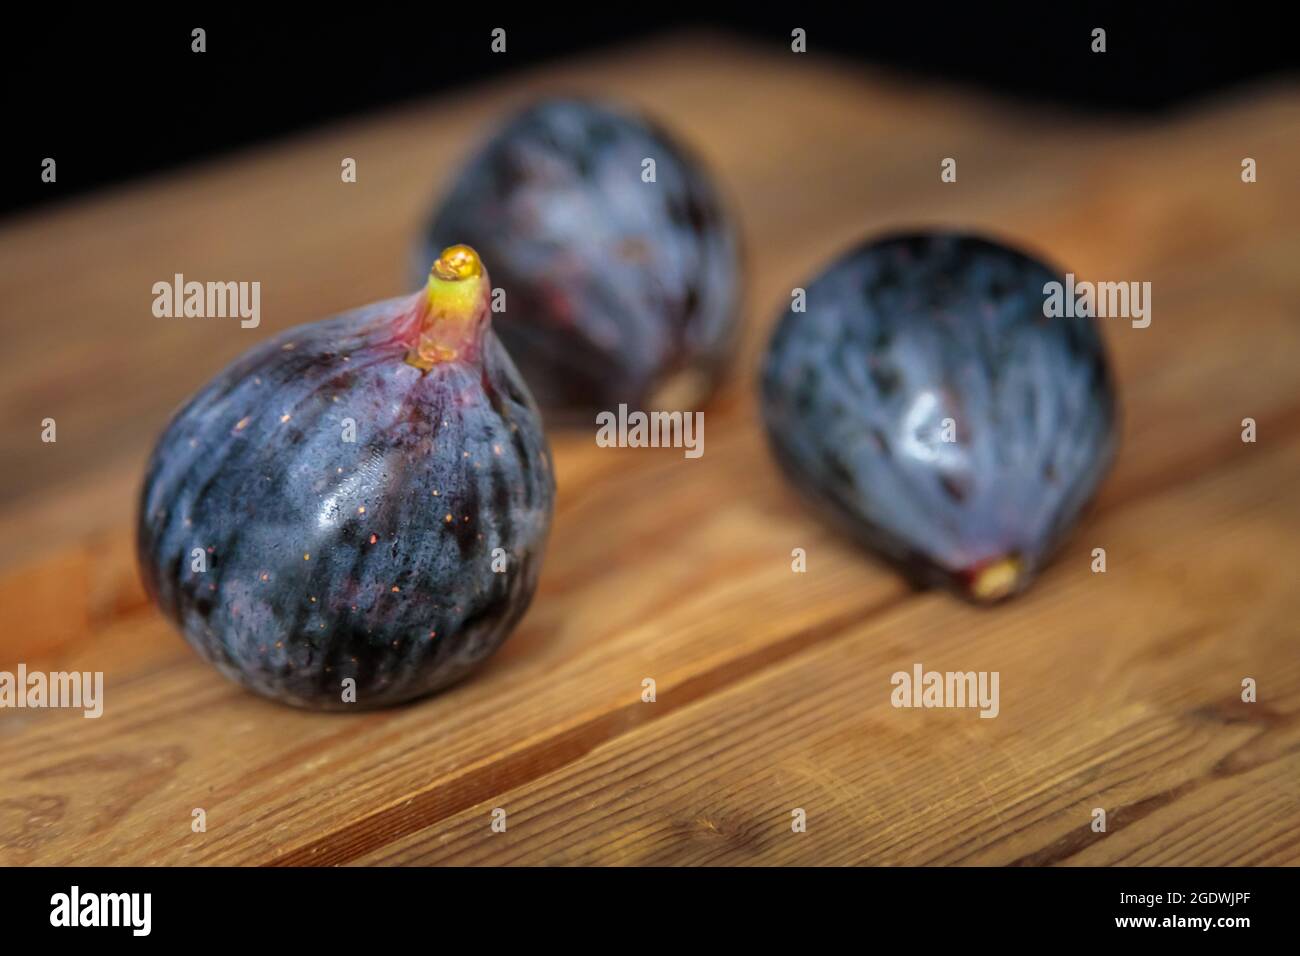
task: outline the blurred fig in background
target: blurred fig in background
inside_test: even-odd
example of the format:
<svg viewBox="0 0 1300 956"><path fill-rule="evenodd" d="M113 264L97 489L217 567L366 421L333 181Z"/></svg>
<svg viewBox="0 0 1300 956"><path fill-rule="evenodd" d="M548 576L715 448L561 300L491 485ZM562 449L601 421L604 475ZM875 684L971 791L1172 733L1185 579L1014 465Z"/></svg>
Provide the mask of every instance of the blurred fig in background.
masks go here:
<svg viewBox="0 0 1300 956"><path fill-rule="evenodd" d="M494 302L493 323L551 423L591 423L593 414L624 403L639 410L686 408L703 400L712 389L734 343L741 290L738 237L718 193L703 168L663 131L639 116L605 103L568 98L542 101L515 116L488 141L461 172L425 230L415 256L418 265L451 241L468 242L491 263L496 287L505 294Z"/></svg>
<svg viewBox="0 0 1300 956"><path fill-rule="evenodd" d="M1025 588L1076 521L1108 470L1117 448L1117 399L1102 340L1092 317L1046 317L1044 285L1063 278L1043 264L1004 246L969 235L932 233L884 238L853 250L806 286L806 312L788 311L778 323L762 369L761 400L771 446L792 481L838 523L921 585L945 585L978 603L996 602Z"/></svg>

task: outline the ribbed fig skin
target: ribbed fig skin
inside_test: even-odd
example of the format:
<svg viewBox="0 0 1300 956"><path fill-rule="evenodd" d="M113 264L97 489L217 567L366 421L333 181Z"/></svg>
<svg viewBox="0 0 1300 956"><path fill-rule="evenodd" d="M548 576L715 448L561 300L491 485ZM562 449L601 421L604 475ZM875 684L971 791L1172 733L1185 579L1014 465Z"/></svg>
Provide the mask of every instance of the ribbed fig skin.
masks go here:
<svg viewBox="0 0 1300 956"><path fill-rule="evenodd" d="M405 701L448 686L480 665L506 638L531 601L550 524L554 491L550 454L535 405L503 347L487 329L481 362L448 362L425 372L404 362L408 346L393 339L393 318L413 301L399 298L295 329L250 351L205 386L173 418L152 455L142 493L137 552L148 591L198 652L234 681L282 702L319 709L380 706ZM505 549L508 570L496 574L491 565L495 548ZM356 681L356 704L343 703L343 679ZM192 570L194 548L206 552L206 571ZM356 422L355 444L342 440L348 418Z"/></svg>
<svg viewBox="0 0 1300 956"><path fill-rule="evenodd" d="M786 473L835 523L897 566L918 585L947 585L969 597L974 574L990 563L1011 555L1021 566L1013 590L1023 589L1076 521L1111 465L1117 445L1115 387L1094 319L1044 317L1044 284L1064 278L1042 263L995 242L964 234L931 233L888 237L854 249L806 286L806 312L787 311L777 324L762 369L761 402L771 446ZM955 443L943 442L945 418L955 422Z"/></svg>
<svg viewBox="0 0 1300 956"><path fill-rule="evenodd" d="M506 292L505 308L492 321L551 423L590 423L591 413L625 402L634 408L684 407L708 394L729 355L736 334L740 292L739 241L718 193L701 166L657 126L615 106L582 99L552 99L535 104L506 123L467 164L434 215L414 255L417 273L446 242L464 241L478 249L492 266L495 285ZM655 183L642 182L643 159L655 160Z"/></svg>

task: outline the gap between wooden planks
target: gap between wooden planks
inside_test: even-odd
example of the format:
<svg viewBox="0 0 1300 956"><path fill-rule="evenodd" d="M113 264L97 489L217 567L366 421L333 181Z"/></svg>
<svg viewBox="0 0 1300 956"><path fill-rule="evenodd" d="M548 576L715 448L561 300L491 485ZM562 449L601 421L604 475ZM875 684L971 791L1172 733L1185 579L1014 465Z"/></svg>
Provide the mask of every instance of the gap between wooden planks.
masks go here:
<svg viewBox="0 0 1300 956"><path fill-rule="evenodd" d="M112 724L44 714L0 722L0 860L24 862L284 861L341 862L416 833L525 781L542 779L639 726L811 652L860 618L922 604L937 626L966 610L936 598L913 599L895 580L807 517L771 469L752 410L752 370L771 318L793 280L864 231L919 219L954 221L1024 238L1084 275L1155 282L1154 326L1139 333L1107 326L1125 397L1125 450L1099 504L1103 518L1255 451L1236 440L1241 415L1254 414L1269 442L1295 433L1293 278L1295 185L1273 178L1241 192L1234 142L1248 140L1281 167L1300 153L1295 96L1264 97L1143 131L1086 124L1088 150L1079 150L1081 127L872 82L824 64L797 64L740 49L705 70L683 69L685 47L668 45L616 63L608 59L553 72L544 81L615 90L671 116L717 167L738 201L750 254L750 313L736 377L708 411L708 453L687 472L679 456L600 452L578 437L555 436L560 509L540 595L521 630L486 672L455 692L403 711L321 719L251 699L202 666L141 600L131 561L128 524L142 457L167 408L250 340L182 327L143 327L124 277L172 273L169 245L179 240L201 272L259 268L285 296L265 335L307 316L394 292L389 282L445 153L463 150L512 92L496 90L311 140L3 231L3 261L29 267L0 274L25 314L69 314L68 322L19 324L4 386L23 408L77 383L97 400L68 411L74 437L62 462L32 457L12 405L5 434L28 467L7 474L23 504L0 512L9 557L43 546L50 555L0 577L4 624L0 658L98 663L109 672ZM360 146L381 171L375 191L333 203L301 172ZM232 214L221 250L185 227L209 207ZM308 242L264 222L262 240L246 235L260 205L307 226ZM936 150L961 150L963 188L938 184ZM814 572L793 588L788 561L791 540L813 551ZM771 120L779 96L812 104L798 125ZM80 254L96 263L69 283L40 282ZM659 710L638 703L641 677L659 680ZM189 833L191 806L209 808L210 833ZM110 375L140 383L103 402ZM1043 584L1082 573L1064 557ZM1030 594L1020 614L1052 606ZM70 337L61 365L43 360ZM789 189L793 164L804 187Z"/></svg>

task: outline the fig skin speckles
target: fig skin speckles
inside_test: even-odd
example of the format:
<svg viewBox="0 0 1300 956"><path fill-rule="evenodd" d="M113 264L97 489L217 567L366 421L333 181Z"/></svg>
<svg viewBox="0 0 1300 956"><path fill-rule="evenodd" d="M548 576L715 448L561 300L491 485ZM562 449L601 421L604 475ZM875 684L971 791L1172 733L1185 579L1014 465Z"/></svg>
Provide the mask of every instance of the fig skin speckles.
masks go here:
<svg viewBox="0 0 1300 956"><path fill-rule="evenodd" d="M249 351L197 393L172 419L152 456L142 492L137 553L148 592L196 650L228 677L267 697L303 707L335 710L397 704L446 687L481 665L512 631L534 594L552 513L554 488L550 455L534 400L478 309L452 297L447 309L430 310L431 293L421 292L294 329ZM355 680L355 703L344 702L345 678ZM195 570L194 549L203 553L205 570ZM350 419L355 425L355 442L345 441ZM424 348L435 358L420 365Z"/></svg>
<svg viewBox="0 0 1300 956"><path fill-rule="evenodd" d="M1025 588L1079 517L1113 462L1117 444L1117 399L1103 344L1093 318L1043 316L1044 285L1063 277L1041 263L997 243L963 234L930 233L887 237L850 251L806 287L806 312L787 311L777 324L762 369L761 404L771 446L786 475L830 518L922 586L944 585L981 604L1001 600Z"/></svg>
<svg viewBox="0 0 1300 956"><path fill-rule="evenodd" d="M505 309L492 319L551 424L591 424L593 413L626 403L634 409L684 409L707 397L730 354L736 334L740 293L739 243L717 191L701 166L660 128L626 110L596 101L566 98L540 101L508 121L467 164L437 209L417 248L417 268L422 269L432 251L451 241L469 241L491 262L496 285L505 292ZM655 182L643 182L643 160L655 161Z"/></svg>

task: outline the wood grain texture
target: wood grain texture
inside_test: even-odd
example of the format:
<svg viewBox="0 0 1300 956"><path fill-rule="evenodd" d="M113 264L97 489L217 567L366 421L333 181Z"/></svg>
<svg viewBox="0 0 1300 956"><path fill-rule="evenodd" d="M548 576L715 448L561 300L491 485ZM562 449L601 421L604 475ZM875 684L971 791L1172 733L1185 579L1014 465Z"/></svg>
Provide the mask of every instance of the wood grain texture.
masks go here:
<svg viewBox="0 0 1300 956"><path fill-rule="evenodd" d="M1300 672L1295 585L1300 434L1298 293L1300 90L1262 87L1155 123L1068 119L859 72L831 60L760 53L713 37L684 37L519 77L510 83L384 115L12 221L0 228L0 288L6 349L0 360L0 668L104 670L105 715L0 710L0 863L1300 863ZM551 89L619 95L665 118L712 165L741 218L749 266L744 336L732 378L706 409L705 456L692 462L673 450L597 449L589 434L553 434L559 492L556 523L538 597L519 630L480 676L448 693L400 710L352 715L307 715L250 697L201 663L144 600L134 567L130 528L144 458L172 407L238 353L281 328L403 291L410 242L428 205L473 144L509 106ZM753 374L773 318L794 284L866 232L922 224L964 225L1026 244L1086 278L1152 281L1153 325L1105 324L1122 390L1124 448L1094 510L1035 589L1011 606L985 613L938 594L916 594L801 508L770 462L755 413ZM262 327L152 317L150 285L173 275L262 281ZM938 670L999 670L1001 715L892 709L888 675L918 662ZM1260 703L1239 703L1241 678L1259 680ZM358 159L358 184L339 183L341 157ZM1261 182L1241 184L1240 159L1257 158ZM958 158L958 183L939 182L939 159ZM1107 547L1109 573L1089 573L1089 552ZM791 574L791 548L808 549L809 573ZM39 421L56 417L60 441L41 444ZM1111 814L1108 834L1088 830L1095 806ZM1244 416L1259 421L1259 443L1239 441ZM808 833L790 833L793 807L808 810ZM490 832L493 808L508 810L507 833ZM208 832L190 832L192 808L206 809ZM644 677L657 681L657 702L640 702Z"/></svg>

